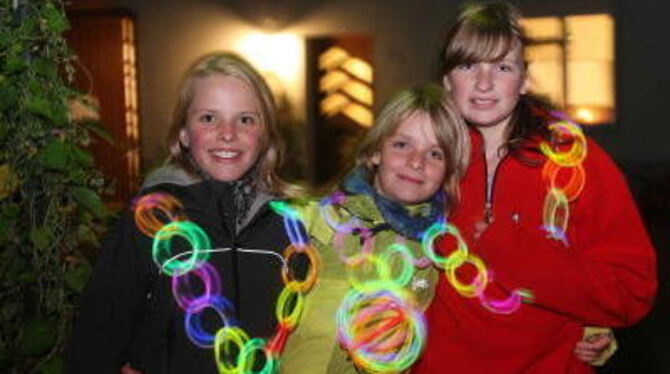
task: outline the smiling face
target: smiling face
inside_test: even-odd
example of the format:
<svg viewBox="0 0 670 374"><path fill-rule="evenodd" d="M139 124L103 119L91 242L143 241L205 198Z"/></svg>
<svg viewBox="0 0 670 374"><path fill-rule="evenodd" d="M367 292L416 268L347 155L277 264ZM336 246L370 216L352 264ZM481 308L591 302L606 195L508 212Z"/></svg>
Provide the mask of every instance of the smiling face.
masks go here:
<svg viewBox="0 0 670 374"><path fill-rule="evenodd" d="M443 185L446 172L446 166L445 155L436 138L430 116L424 112L414 112L400 123L394 132L384 140L380 151L374 154L370 161L377 168L374 180L374 185L377 191L388 198L404 204L415 204L429 200Z"/></svg>
<svg viewBox="0 0 670 374"><path fill-rule="evenodd" d="M216 180L226 182L237 180L249 170L257 160L262 147L263 127L260 114L260 103L248 85L241 79L220 74L215 74L202 78L198 78L193 84L194 96L187 112L186 127L181 130L179 137L181 144L189 150L194 161L207 175Z"/></svg>
<svg viewBox="0 0 670 374"><path fill-rule="evenodd" d="M492 61L484 61L472 63L464 63L456 66L445 75L443 82L465 119L471 124L482 127L507 126L521 94L525 94L527 89L527 79L524 66L521 46L517 45L500 59Z"/></svg>

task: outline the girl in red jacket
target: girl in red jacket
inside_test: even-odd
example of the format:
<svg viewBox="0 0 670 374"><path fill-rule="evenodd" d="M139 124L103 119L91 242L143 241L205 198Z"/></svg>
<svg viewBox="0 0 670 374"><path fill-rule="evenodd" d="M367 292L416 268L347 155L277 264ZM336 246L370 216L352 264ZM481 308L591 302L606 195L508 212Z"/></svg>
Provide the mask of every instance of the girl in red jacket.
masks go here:
<svg viewBox="0 0 670 374"><path fill-rule="evenodd" d="M592 373L594 369L579 360L573 351L584 335L584 326L628 326L640 320L650 308L656 289L654 252L623 177L612 161L594 141L585 137L577 125L560 119L527 93L528 79L523 55L526 40L519 25L519 12L508 3L494 2L467 6L447 38L443 54L443 82L470 126L473 145L472 161L461 186L461 201L451 218L451 223L458 227L468 246L469 260L452 262L446 277L441 277L436 296L428 311L429 339L424 356L414 369L414 373ZM445 235L436 245L442 256L448 256L456 252L452 235Z"/></svg>

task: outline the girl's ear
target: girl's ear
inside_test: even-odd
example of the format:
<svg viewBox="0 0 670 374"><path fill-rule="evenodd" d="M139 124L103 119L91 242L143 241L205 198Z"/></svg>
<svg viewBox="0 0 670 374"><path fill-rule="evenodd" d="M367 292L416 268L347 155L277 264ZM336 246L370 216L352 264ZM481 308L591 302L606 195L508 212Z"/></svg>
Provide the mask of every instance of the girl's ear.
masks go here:
<svg viewBox="0 0 670 374"><path fill-rule="evenodd" d="M371 167L376 167L380 165L381 159L380 152L375 152L369 160L369 162L368 162Z"/></svg>
<svg viewBox="0 0 670 374"><path fill-rule="evenodd" d="M520 94L524 95L528 93L528 90L530 85L530 81L527 73L526 73L520 90Z"/></svg>
<svg viewBox="0 0 670 374"><path fill-rule="evenodd" d="M188 132L185 128L183 128L180 130L179 137L179 141L180 145L184 148L189 148L190 142L190 138Z"/></svg>
<svg viewBox="0 0 670 374"><path fill-rule="evenodd" d="M448 76L446 73L443 77L443 81L442 81L444 89L447 91L450 91L451 89L451 87Z"/></svg>

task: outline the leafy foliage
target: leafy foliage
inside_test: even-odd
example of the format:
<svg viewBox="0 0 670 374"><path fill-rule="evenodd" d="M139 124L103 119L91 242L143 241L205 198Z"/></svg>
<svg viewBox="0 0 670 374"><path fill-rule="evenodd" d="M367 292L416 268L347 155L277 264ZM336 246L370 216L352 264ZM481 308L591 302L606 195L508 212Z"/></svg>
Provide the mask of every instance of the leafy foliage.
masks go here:
<svg viewBox="0 0 670 374"><path fill-rule="evenodd" d="M108 214L99 194L106 183L102 174L94 169L92 156L85 148L89 142L90 123L71 118L67 104L81 95L67 84L73 76L72 56L61 34L68 26L61 0L43 0L19 1L16 9L12 0L0 0L0 145L0 279L0 373L61 373L63 368L61 355L77 300L90 271L90 266L81 252L82 245L96 243L104 220Z"/></svg>

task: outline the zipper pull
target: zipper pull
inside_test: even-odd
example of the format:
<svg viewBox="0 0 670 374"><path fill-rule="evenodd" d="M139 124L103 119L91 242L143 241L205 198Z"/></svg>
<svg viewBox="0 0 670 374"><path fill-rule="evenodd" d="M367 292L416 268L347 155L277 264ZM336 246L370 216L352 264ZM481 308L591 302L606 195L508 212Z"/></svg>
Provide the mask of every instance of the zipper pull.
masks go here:
<svg viewBox="0 0 670 374"><path fill-rule="evenodd" d="M492 206L491 202L487 201L485 204L484 215L484 220L487 224L491 224L493 220L492 207Z"/></svg>

